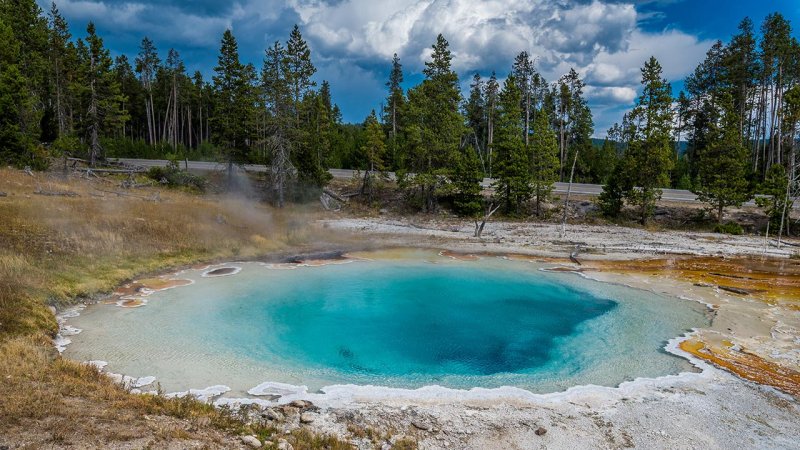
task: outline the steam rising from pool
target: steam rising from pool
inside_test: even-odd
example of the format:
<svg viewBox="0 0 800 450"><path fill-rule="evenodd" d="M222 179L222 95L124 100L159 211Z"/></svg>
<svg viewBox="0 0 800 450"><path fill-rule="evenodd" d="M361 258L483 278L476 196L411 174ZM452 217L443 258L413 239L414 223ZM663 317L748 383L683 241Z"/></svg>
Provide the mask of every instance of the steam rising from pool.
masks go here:
<svg viewBox="0 0 800 450"><path fill-rule="evenodd" d="M655 377L692 370L688 361L663 351L666 341L708 323L702 305L619 286L587 280L570 273L551 273L540 270L545 265L491 258L464 262L429 252L408 252L403 258L360 260L347 264L306 264L287 271L288 266L248 263L185 271L178 276L195 281L189 285L153 293L142 308L121 308L112 304L92 305L68 323L84 331L74 335L65 355L73 359L107 361L109 371L134 376L153 375L167 393L219 385L232 388L225 396L240 397L259 391L255 386L308 386L312 391L336 383L408 388L436 385L460 389L513 386L539 393L560 391L573 386L591 384L613 386L638 377ZM215 268L236 267L215 272L224 276L208 276Z"/></svg>

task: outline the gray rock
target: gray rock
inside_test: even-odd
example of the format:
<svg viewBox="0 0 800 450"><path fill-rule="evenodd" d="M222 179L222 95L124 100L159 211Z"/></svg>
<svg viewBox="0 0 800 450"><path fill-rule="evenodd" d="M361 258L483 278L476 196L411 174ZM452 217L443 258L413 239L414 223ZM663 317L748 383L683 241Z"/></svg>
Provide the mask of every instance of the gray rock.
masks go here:
<svg viewBox="0 0 800 450"><path fill-rule="evenodd" d="M278 422L285 420L285 416L279 411L275 410L271 408L267 408L262 414L262 417L272 421L280 421Z"/></svg>
<svg viewBox="0 0 800 450"><path fill-rule="evenodd" d="M291 406L300 409L304 409L309 407L312 406L312 403L304 400L295 400L288 404Z"/></svg>
<svg viewBox="0 0 800 450"><path fill-rule="evenodd" d="M311 413L305 412L307 413L302 413L300 416L300 422L306 424L312 423L316 418L316 415Z"/></svg>
<svg viewBox="0 0 800 450"><path fill-rule="evenodd" d="M535 434L539 436L542 436L547 433L547 430L543 427L539 426L535 431Z"/></svg>
<svg viewBox="0 0 800 450"><path fill-rule="evenodd" d="M414 420L412 420L411 423L415 428L425 431L429 431L432 429L432 425L426 421L418 419Z"/></svg>
<svg viewBox="0 0 800 450"><path fill-rule="evenodd" d="M262 443L254 436L248 435L250 436L243 436L241 437L241 441L246 445L252 448L256 448L257 449L262 447Z"/></svg>
<svg viewBox="0 0 800 450"><path fill-rule="evenodd" d="M293 446L286 440L284 439L280 439L278 440L277 449L280 450L293 450Z"/></svg>

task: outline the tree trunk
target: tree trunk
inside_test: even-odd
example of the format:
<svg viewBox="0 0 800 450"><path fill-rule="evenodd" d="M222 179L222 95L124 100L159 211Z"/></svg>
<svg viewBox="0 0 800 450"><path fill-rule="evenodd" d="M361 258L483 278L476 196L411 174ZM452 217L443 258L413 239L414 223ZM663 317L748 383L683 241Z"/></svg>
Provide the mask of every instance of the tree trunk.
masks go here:
<svg viewBox="0 0 800 450"><path fill-rule="evenodd" d="M484 217L480 223L475 219L475 230L474 237L479 238L481 237L485 226L488 220L501 206L493 207L493 203L491 203L486 207Z"/></svg>
<svg viewBox="0 0 800 450"><path fill-rule="evenodd" d="M562 239L566 233L566 226L568 211L569 202L574 174L577 159L579 151L580 150L576 150L572 165L568 188L564 206L564 210L562 220L561 235Z"/></svg>

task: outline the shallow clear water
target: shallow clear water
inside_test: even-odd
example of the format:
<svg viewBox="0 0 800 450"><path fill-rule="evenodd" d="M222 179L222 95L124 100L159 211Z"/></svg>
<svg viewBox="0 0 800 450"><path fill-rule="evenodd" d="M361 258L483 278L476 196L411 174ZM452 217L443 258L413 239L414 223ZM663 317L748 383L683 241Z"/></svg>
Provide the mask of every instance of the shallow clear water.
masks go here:
<svg viewBox="0 0 800 450"><path fill-rule="evenodd" d="M155 293L143 308L127 309L112 305L93 305L69 323L83 329L64 354L77 360L108 360L108 370L136 376L154 375L167 392L225 383L238 395L267 380L319 388L331 384L365 384L411 388L434 384L456 388L517 386L537 392L551 392L582 384L614 385L640 376L653 377L690 370L688 362L663 351L666 340L708 323L702 305L619 286L587 280L573 274L541 272L536 264L491 258L476 262L463 262L425 253L410 259L354 262L347 264L277 270L258 263L236 264L244 269L236 275L204 279L197 270L180 275L197 281L193 285Z"/></svg>

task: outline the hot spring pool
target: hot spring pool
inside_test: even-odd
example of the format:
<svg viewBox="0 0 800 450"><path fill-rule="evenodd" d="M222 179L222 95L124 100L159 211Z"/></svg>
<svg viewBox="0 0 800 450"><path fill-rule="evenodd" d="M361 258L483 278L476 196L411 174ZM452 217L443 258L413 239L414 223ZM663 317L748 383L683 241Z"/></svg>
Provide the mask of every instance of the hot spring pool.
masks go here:
<svg viewBox="0 0 800 450"><path fill-rule="evenodd" d="M593 384L611 386L639 377L653 377L693 370L688 361L664 351L667 340L709 323L703 305L620 286L588 280L572 273L542 272L544 265L491 257L476 261L457 261L434 253L409 251L401 258L380 258L314 267L252 263L230 264L242 270L229 276L203 277L204 270L190 270L175 276L195 281L191 285L152 293L142 308L124 308L111 304L91 305L67 323L82 330L63 354L71 359L108 361L107 371L135 376L154 376L166 393L218 384L232 387L229 396L244 396L248 390L266 381L308 386L312 391L333 384L351 384L411 388L434 385L456 388L515 386L537 393L555 392L577 385Z"/></svg>

